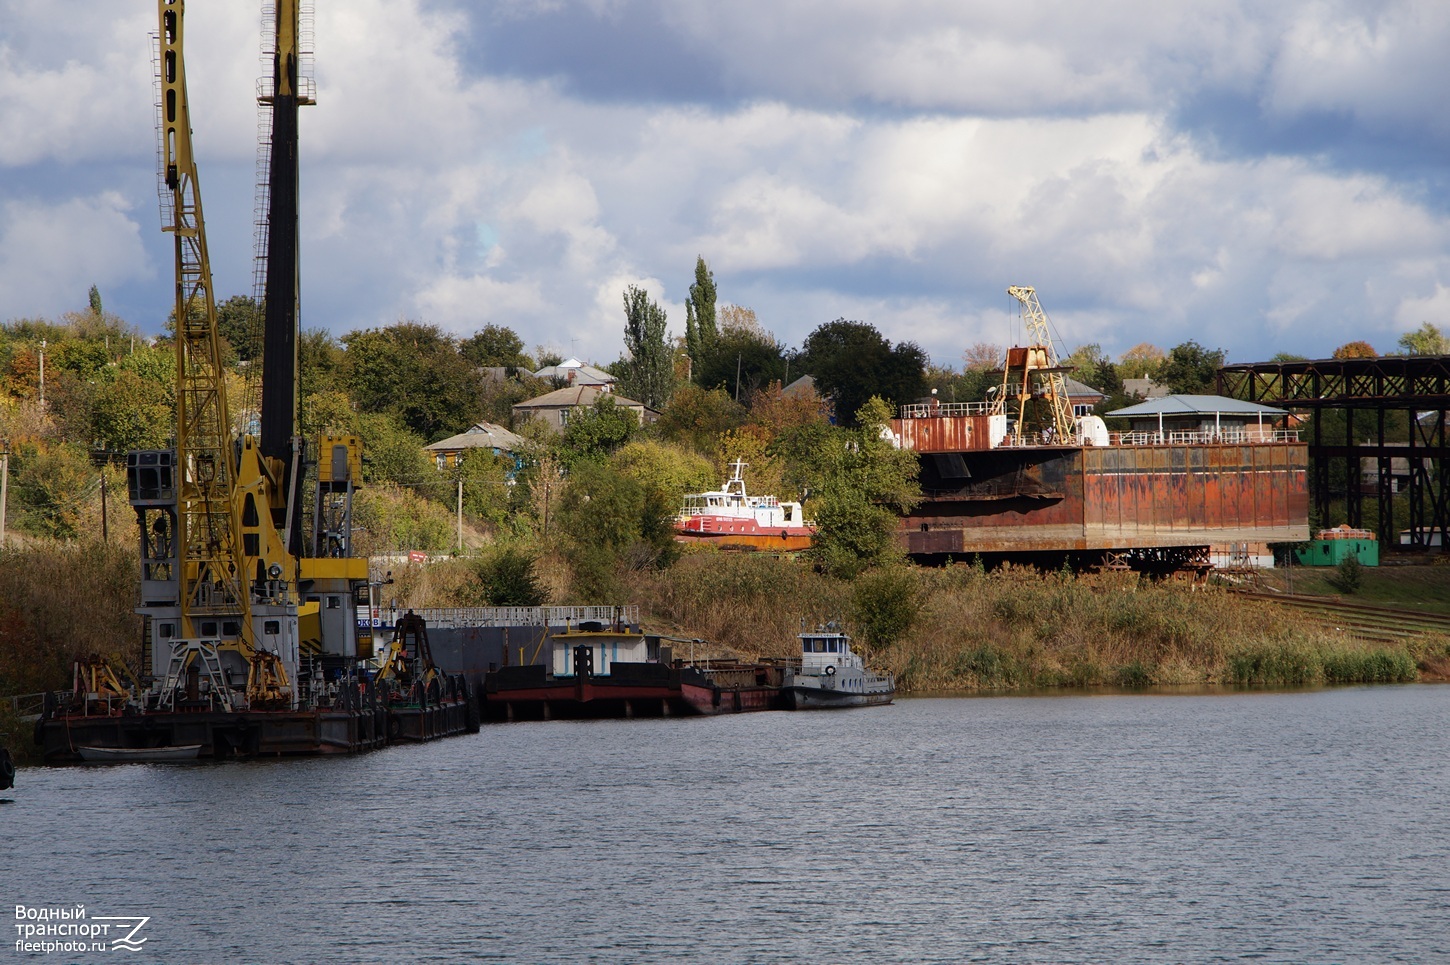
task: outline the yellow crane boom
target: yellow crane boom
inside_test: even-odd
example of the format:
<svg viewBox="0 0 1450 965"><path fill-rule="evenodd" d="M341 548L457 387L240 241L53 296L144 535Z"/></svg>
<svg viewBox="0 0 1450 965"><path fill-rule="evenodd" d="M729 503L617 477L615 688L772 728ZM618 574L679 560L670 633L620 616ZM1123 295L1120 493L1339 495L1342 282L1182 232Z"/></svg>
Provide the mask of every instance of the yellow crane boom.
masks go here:
<svg viewBox="0 0 1450 965"><path fill-rule="evenodd" d="M245 627L249 608L245 575L238 570L234 497L237 466L225 391L223 360L217 329L214 294L192 138L183 53L184 0L159 0L159 40L163 229L175 237L175 345L178 382L176 460L179 478L178 544L182 637L196 637L195 619L204 615L240 614Z"/></svg>

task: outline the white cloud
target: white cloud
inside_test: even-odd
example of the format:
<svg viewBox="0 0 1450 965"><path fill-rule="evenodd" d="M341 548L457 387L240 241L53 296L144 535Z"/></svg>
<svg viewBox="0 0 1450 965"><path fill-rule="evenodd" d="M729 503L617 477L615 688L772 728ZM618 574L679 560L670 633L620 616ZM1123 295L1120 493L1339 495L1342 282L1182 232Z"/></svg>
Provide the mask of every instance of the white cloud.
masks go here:
<svg viewBox="0 0 1450 965"><path fill-rule="evenodd" d="M72 199L54 206L31 202L9 201L0 206L0 291L3 295L0 317L55 316L58 295L67 309L83 304L90 285L107 286L128 280L153 277L141 245L138 226L128 215L129 203L118 194L107 192L92 197Z"/></svg>
<svg viewBox="0 0 1450 965"><path fill-rule="evenodd" d="M1272 70L1266 102L1277 113L1290 115L1305 111L1345 112L1372 129L1405 128L1424 124L1442 136L1450 134L1450 120L1443 108L1443 92L1450 87L1450 68L1444 53L1450 46L1450 8L1437 0L1396 0L1387 4L1313 3L1302 5L1287 30Z"/></svg>
<svg viewBox="0 0 1450 965"><path fill-rule="evenodd" d="M1396 328L1405 313L1438 311L1450 276L1450 222L1391 171L1344 171L1323 156L1228 155L1172 126L1173 107L1206 91L1259 98L1286 119L1306 111L1341 111L1410 129L1432 104L1444 14L1422 3L1399 2L1370 17L1353 4L1264 7L1239 0L1209 0L1186 8L1137 1L1104 9L939 0L704 3L614 0L594 5L513 3L507 17L526 18L545 5L619 21L646 6L711 70L754 99L739 103L655 103L574 91L578 78L500 76L469 60L480 42L467 15L442 3L363 1L318 6L318 106L302 113L304 288L307 322L340 332L414 316L465 335L487 322L514 326L525 340L606 361L619 355L624 286L643 282L683 329L682 303L698 253L714 268L722 299L750 306L789 345L836 316L858 317L951 361L972 341L1007 341L1006 284L1035 284L1069 345L1095 340L1114 352L1148 339L1166 347L1192 337L1246 359L1283 349L1316 355L1352 338ZM170 302L166 280L139 283L147 263L168 264L149 185L135 175L153 154L147 16L92 0L86 22L53 23L22 3L0 1L8 32L0 44L0 120L20 133L0 148L0 203L37 221L91 259L80 283L20 247L15 226L3 226L17 262L28 312L64 312L105 267L159 318ZM189 5L187 41L201 174L219 278L246 284L258 29L253 11L232 5ZM37 115L33 93L50 84L62 93L49 116ZM56 178L54 160L97 158Z"/></svg>

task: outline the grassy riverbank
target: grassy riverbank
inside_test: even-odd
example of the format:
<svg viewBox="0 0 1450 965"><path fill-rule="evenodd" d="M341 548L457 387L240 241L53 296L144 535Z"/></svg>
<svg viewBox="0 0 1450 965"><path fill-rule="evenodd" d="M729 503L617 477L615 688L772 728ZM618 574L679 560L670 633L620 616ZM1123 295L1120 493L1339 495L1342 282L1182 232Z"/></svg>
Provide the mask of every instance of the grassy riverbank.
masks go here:
<svg viewBox="0 0 1450 965"><path fill-rule="evenodd" d="M871 573L852 584L825 578L786 560L696 553L666 573L646 574L635 582L647 620L718 641L747 654L782 656L793 652L798 621L843 616L859 639L869 643L873 662L895 673L906 691L1009 691L1041 688L1213 684L1294 687L1332 683L1409 681L1441 674L1450 656L1450 637L1426 637L1391 645L1363 643L1270 604L1244 599L1219 588L1146 581L1127 574L1074 576L1015 569L988 572L967 565L934 571L909 567Z"/></svg>

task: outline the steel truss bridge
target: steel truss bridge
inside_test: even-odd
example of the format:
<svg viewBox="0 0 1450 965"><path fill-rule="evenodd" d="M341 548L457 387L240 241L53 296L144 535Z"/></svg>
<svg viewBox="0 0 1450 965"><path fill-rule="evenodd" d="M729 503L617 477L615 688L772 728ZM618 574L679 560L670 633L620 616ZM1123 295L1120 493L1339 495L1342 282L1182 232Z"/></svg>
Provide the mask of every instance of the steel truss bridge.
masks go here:
<svg viewBox="0 0 1450 965"><path fill-rule="evenodd" d="M1375 501L1378 509L1377 535L1383 549L1399 546L1395 508L1395 460L1407 463L1408 519L1404 520L1413 548L1450 550L1450 487L1444 470L1447 453L1446 416L1450 406L1450 356L1411 356L1382 358L1253 363L1224 366L1217 375L1218 394L1309 413L1310 500L1321 522L1329 519L1331 467L1338 462L1344 466L1346 483L1344 495L1349 525L1362 528L1365 496ZM1407 441L1387 439L1386 416L1394 412L1405 412L1408 425ZM1343 438L1331 438L1323 419L1327 410L1343 410L1346 414ZM1366 495L1360 478L1363 459L1373 459L1377 468L1375 491ZM1365 435L1365 420L1352 418L1355 412L1372 413L1372 437L1356 440L1356 434Z"/></svg>

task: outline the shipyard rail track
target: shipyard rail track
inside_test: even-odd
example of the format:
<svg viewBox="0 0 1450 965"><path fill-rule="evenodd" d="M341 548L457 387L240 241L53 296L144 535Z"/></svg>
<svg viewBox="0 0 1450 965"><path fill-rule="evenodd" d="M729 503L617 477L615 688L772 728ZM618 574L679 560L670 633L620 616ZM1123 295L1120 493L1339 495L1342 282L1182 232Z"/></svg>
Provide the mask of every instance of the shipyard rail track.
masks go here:
<svg viewBox="0 0 1450 965"><path fill-rule="evenodd" d="M1237 591L1241 596L1294 608L1314 622L1331 629L1338 630L1367 641L1393 643L1428 634L1450 635L1450 615L1417 612L1345 601L1341 598L1286 595L1247 591Z"/></svg>

